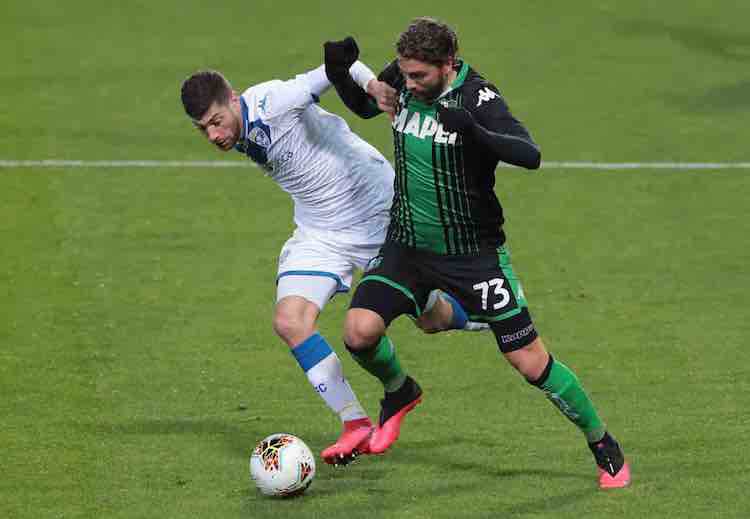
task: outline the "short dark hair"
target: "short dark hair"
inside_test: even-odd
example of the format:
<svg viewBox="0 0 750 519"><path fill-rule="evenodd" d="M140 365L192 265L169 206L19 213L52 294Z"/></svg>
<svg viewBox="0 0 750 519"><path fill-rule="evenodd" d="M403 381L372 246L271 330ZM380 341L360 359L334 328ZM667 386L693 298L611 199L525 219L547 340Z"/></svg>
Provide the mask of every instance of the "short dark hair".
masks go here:
<svg viewBox="0 0 750 519"><path fill-rule="evenodd" d="M225 104L229 101L232 91L231 85L221 73L213 70L204 70L195 73L188 78L182 83L181 90L181 97L184 108L187 114L193 119L197 120L203 117L213 103Z"/></svg>
<svg viewBox="0 0 750 519"><path fill-rule="evenodd" d="M439 66L446 63L458 53L458 40L455 31L446 24L430 17L420 17L414 19L407 28L399 37L396 46L397 54L404 58L417 60Z"/></svg>

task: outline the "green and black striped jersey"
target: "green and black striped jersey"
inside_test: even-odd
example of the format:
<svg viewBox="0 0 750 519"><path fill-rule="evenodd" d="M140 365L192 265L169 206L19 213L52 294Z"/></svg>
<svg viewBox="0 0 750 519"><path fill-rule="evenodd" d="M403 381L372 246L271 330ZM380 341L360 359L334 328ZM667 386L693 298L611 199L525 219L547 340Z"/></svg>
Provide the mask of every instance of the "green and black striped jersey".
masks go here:
<svg viewBox="0 0 750 519"><path fill-rule="evenodd" d="M448 107L465 107L479 124L491 132L516 136L533 144L529 133L512 114L497 88L462 61L456 61L457 76L450 88L432 104L426 104L413 97L405 87L405 82L395 60L380 73L379 79L389 84L399 92L399 101L393 125L396 178L388 240L413 248L429 250L443 255L474 255L505 243L503 210L494 191L497 157L472 136L445 132L436 113L438 103Z"/></svg>

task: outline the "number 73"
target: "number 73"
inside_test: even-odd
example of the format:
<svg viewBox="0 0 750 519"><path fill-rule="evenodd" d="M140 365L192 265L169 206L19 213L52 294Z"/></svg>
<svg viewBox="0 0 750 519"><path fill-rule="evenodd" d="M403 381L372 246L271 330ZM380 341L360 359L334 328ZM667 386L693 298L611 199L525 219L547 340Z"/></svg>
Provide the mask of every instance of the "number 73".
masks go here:
<svg viewBox="0 0 750 519"><path fill-rule="evenodd" d="M501 300L493 305L493 309L497 310L507 305L511 299L509 291L505 288L503 286L505 280L501 278L495 278L488 281L484 281L473 286L473 290L481 290L482 308L483 310L487 310L489 292L491 287L494 287L494 295L499 296Z"/></svg>

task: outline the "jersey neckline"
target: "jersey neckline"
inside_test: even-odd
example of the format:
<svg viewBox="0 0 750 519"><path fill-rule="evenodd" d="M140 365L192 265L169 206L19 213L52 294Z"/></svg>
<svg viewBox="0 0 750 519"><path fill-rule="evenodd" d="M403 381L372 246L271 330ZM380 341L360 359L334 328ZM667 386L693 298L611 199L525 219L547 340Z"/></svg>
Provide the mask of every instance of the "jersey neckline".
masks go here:
<svg viewBox="0 0 750 519"><path fill-rule="evenodd" d="M458 59L457 64L459 67L456 78L452 82L448 89L447 89L430 104L425 103L416 99L412 96L409 102L415 104L423 108L431 109L442 99L451 92L458 89L463 85L469 70L469 66L465 61Z"/></svg>

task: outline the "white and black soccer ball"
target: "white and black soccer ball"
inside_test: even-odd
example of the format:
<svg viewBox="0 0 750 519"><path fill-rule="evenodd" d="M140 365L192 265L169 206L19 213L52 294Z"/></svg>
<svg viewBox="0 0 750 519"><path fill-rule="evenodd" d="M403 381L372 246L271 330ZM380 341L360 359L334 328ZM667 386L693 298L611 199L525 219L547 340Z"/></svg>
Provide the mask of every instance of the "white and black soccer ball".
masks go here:
<svg viewBox="0 0 750 519"><path fill-rule="evenodd" d="M310 486L315 474L315 459L309 447L299 438L293 435L285 433L279 433L268 436L257 444L250 458L250 474L257 487L263 494L271 496L292 496L301 494Z"/></svg>

